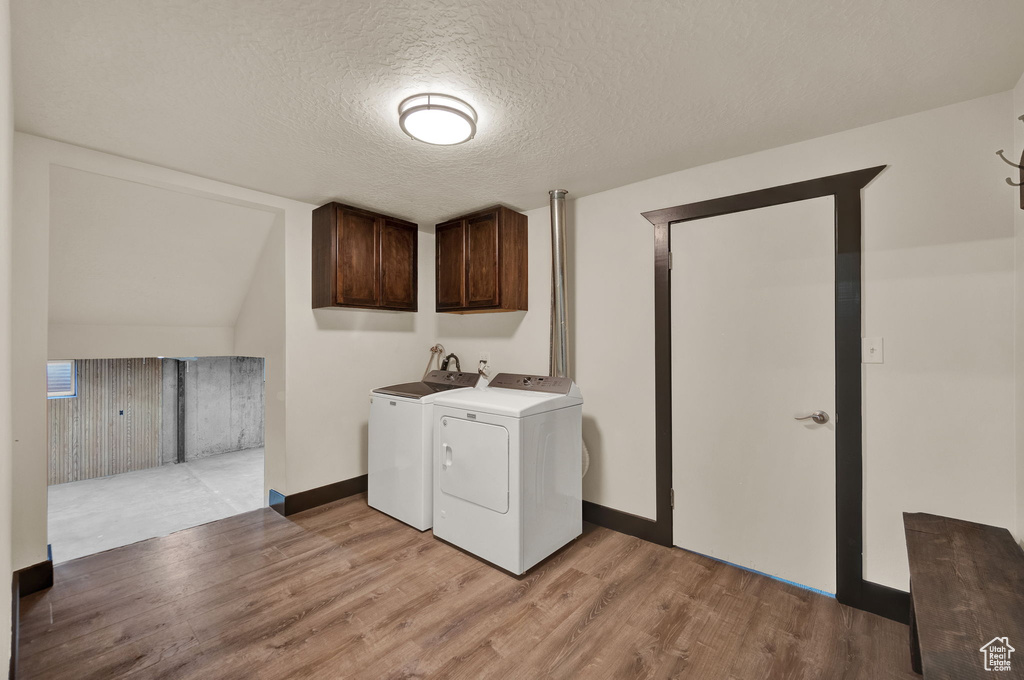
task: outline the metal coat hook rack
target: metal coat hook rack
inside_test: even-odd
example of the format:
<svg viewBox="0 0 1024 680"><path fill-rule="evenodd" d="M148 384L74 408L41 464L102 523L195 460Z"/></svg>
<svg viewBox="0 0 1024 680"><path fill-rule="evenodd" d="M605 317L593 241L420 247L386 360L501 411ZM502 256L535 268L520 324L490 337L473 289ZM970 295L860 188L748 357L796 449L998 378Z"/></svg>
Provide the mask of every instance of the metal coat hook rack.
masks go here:
<svg viewBox="0 0 1024 680"><path fill-rule="evenodd" d="M1020 163L1015 163L1006 157L1004 150L1000 149L996 153L1004 162L1018 170L1020 181L1016 182L1010 178L1006 178L1006 183L1012 186L1021 188L1021 209L1024 209L1024 153ZM1024 123L1024 116L1020 116L1019 119Z"/></svg>

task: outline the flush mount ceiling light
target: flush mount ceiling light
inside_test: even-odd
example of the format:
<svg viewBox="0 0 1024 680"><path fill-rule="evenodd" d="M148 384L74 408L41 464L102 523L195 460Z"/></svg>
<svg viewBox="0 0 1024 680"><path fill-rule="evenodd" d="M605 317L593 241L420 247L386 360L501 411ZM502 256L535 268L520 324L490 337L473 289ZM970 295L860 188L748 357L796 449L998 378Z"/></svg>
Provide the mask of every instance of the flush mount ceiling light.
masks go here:
<svg viewBox="0 0 1024 680"><path fill-rule="evenodd" d="M399 124L403 131L412 138L427 143L437 145L456 145L473 138L476 133L477 113L468 103L451 96L431 93L414 95L402 101L399 107Z"/></svg>

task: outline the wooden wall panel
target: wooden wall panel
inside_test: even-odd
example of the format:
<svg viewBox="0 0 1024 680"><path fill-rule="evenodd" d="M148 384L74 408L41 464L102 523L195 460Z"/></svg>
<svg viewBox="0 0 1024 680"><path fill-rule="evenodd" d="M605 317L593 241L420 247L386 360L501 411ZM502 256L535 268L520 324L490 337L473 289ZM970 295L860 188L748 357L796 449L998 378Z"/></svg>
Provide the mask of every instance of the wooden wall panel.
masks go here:
<svg viewBox="0 0 1024 680"><path fill-rule="evenodd" d="M162 378L161 361L155 358L140 359L80 360L76 362L78 374L78 397L48 400L48 484L56 484L112 475L160 465L161 397Z"/></svg>

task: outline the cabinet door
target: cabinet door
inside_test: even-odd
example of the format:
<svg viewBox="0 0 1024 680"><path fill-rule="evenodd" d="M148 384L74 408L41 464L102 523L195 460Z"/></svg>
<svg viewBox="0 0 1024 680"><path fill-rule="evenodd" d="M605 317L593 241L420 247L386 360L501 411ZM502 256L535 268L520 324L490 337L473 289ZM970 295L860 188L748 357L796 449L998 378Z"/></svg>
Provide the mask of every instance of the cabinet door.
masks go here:
<svg viewBox="0 0 1024 680"><path fill-rule="evenodd" d="M382 218L380 231L381 289L381 306L389 308L408 310L417 310L417 230L409 226L387 218Z"/></svg>
<svg viewBox="0 0 1024 680"><path fill-rule="evenodd" d="M466 271L467 293L466 308L484 308L499 306L499 259L498 218L497 211L478 216L468 220L466 225L467 261Z"/></svg>
<svg viewBox="0 0 1024 680"><path fill-rule="evenodd" d="M466 264L464 226L462 220L436 226L436 310L459 309L465 307L465 272Z"/></svg>
<svg viewBox="0 0 1024 680"><path fill-rule="evenodd" d="M378 222L374 216L347 210L340 210L338 220L337 261L338 265L337 280L337 305L378 306L380 298L380 279L378 270L379 238Z"/></svg>

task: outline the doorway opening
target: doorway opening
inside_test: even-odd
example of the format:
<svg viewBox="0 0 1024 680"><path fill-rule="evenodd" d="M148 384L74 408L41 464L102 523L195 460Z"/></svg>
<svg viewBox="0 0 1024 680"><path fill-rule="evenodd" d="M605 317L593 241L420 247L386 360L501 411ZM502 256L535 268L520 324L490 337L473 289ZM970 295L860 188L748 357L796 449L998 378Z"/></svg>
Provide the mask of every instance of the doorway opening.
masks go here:
<svg viewBox="0 0 1024 680"><path fill-rule="evenodd" d="M48 529L53 561L58 563L264 507L265 360L260 357L221 356L169 358L161 357L51 361L47 366L48 486Z"/></svg>

